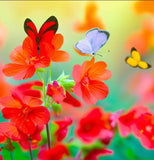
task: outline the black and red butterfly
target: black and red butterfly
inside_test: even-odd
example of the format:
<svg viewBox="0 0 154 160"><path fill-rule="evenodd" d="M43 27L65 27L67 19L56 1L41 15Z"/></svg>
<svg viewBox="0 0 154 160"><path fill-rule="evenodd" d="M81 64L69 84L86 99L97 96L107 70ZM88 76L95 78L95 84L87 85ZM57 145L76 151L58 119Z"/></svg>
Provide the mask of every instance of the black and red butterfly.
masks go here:
<svg viewBox="0 0 154 160"><path fill-rule="evenodd" d="M37 46L38 54L39 54L40 47L40 43L43 42L45 42L50 43L52 39L58 28L58 22L56 17L54 16L52 16L48 18L41 27L39 31L40 32L38 32L36 27L34 23L28 18L25 20L24 25L24 29L28 36L35 42L36 42Z"/></svg>

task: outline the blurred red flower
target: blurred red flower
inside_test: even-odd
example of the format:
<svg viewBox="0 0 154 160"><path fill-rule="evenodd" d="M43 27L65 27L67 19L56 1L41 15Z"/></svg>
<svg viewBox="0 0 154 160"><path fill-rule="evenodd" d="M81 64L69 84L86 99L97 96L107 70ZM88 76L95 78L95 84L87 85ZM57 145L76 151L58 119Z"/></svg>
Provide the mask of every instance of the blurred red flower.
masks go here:
<svg viewBox="0 0 154 160"><path fill-rule="evenodd" d="M147 51L149 47L153 46L154 45L153 41L154 37L154 24L153 20L149 19L151 20L147 19L149 20L144 20L142 25L142 29L137 32L134 33L128 37L126 44L126 48L127 52L130 52L131 48L134 47L142 54L146 54Z"/></svg>
<svg viewBox="0 0 154 160"><path fill-rule="evenodd" d="M132 130L135 136L137 136L141 142L141 143L145 148L150 149L154 149L154 115L150 113L145 113L141 115L135 120L135 122L132 126Z"/></svg>
<svg viewBox="0 0 154 160"><path fill-rule="evenodd" d="M78 21L74 24L73 28L74 26L75 31L80 32L84 32L93 28L97 27L101 29L105 29L105 27L103 23L102 22L101 17L100 19L97 15L98 11L98 7L95 2L88 2L87 6L86 7L85 15L84 20L83 22Z"/></svg>
<svg viewBox="0 0 154 160"><path fill-rule="evenodd" d="M58 125L58 128L54 135L55 135L55 136L57 140L57 141L61 141L67 136L68 130L68 125L69 127L72 123L72 119L67 117L64 117L64 120L55 121L52 123L56 123L54 124Z"/></svg>
<svg viewBox="0 0 154 160"><path fill-rule="evenodd" d="M40 43L40 49L38 54L37 46L33 41L31 38L27 37L24 41L22 46L20 46L16 47L12 52L11 51L10 58L13 63L6 64L3 69L3 72L5 75L10 77L13 76L15 80L19 80L31 78L35 73L36 69L41 68L49 67L51 59L51 55L54 50L52 45L50 45L47 43Z"/></svg>
<svg viewBox="0 0 154 160"><path fill-rule="evenodd" d="M111 73L110 71L106 69L107 65L105 62L101 61L94 63L95 59L93 56L92 59L89 61L85 61L81 66L77 64L78 65L74 65L73 69L73 73L72 73L74 81L75 81L74 92L74 94L78 97L82 97L85 103L89 104L91 105L96 103L98 101L96 100L101 100L107 97L109 91L108 90L108 86L103 82L101 81L106 80L107 80L111 77Z"/></svg>
<svg viewBox="0 0 154 160"><path fill-rule="evenodd" d="M0 97L2 97L10 95L10 90L14 87L12 85L6 82L4 75L2 71L2 65L0 62L0 89L1 93L0 91ZM0 106L1 109L3 107L1 106Z"/></svg>
<svg viewBox="0 0 154 160"><path fill-rule="evenodd" d="M51 61L56 62L66 62L70 60L70 55L66 52L62 50L59 50L62 46L64 39L62 35L60 34L55 34L53 38L52 39L51 43L54 47L54 50L51 56Z"/></svg>
<svg viewBox="0 0 154 160"><path fill-rule="evenodd" d="M89 152L85 157L84 160L97 160L99 156L112 155L113 153L113 151L108 149L103 148L101 149L94 149Z"/></svg>
<svg viewBox="0 0 154 160"><path fill-rule="evenodd" d="M4 97L0 99L0 102L5 108L2 109L2 113L4 118L7 119L11 119L11 122L16 125L17 128L21 131L26 134L31 134L35 131L36 127L36 124L40 125L44 125L47 124L50 118L50 114L48 110L44 107L40 106L42 103L42 101L40 99L28 96L23 96L23 98L19 97L16 93L12 93L12 96L8 97Z"/></svg>
<svg viewBox="0 0 154 160"><path fill-rule="evenodd" d="M67 148L62 144L58 144L51 149L47 150L43 148L41 148L38 154L38 159L41 160L60 160L65 156L69 156L69 152Z"/></svg>
<svg viewBox="0 0 154 160"><path fill-rule="evenodd" d="M126 136L132 132L132 126L135 122L136 124L136 118L137 120L139 116L150 111L149 110L147 107L140 105L138 106L136 106L131 109L126 113L120 116L119 117L117 121L118 126L120 134L122 135L120 136Z"/></svg>
<svg viewBox="0 0 154 160"><path fill-rule="evenodd" d="M22 95L34 97L39 98L43 97L42 96L41 90L35 89L35 87L39 87L41 88L43 87L43 83L42 82L37 80L38 81L34 81L26 82L14 87L13 89L13 93L14 92L18 93L18 95Z"/></svg>
<svg viewBox="0 0 154 160"><path fill-rule="evenodd" d="M79 125L76 131L76 132L80 139L84 141L85 142L90 143L97 139L98 138L100 138L100 134L102 130L106 128L105 120L103 118L103 113L100 108L95 108L93 109L85 116L80 120Z"/></svg>

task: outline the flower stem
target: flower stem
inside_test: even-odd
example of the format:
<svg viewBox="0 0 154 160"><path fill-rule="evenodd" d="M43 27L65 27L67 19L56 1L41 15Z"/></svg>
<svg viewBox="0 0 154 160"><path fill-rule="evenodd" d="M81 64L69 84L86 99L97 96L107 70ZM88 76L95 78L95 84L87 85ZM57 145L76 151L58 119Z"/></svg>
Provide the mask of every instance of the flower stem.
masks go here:
<svg viewBox="0 0 154 160"><path fill-rule="evenodd" d="M13 152L10 151L11 160L14 160L13 156Z"/></svg>
<svg viewBox="0 0 154 160"><path fill-rule="evenodd" d="M46 124L47 137L48 145L48 149L52 148L51 147L50 134L49 128L49 124Z"/></svg>
<svg viewBox="0 0 154 160"><path fill-rule="evenodd" d="M45 68L44 77L43 90L43 97L45 105L46 107L46 89L45 88L46 84L47 72L47 68Z"/></svg>
<svg viewBox="0 0 154 160"><path fill-rule="evenodd" d="M43 81L38 71L36 70L37 75L39 78L42 83Z"/></svg>
<svg viewBox="0 0 154 160"><path fill-rule="evenodd" d="M29 140L29 149L31 160L33 160L33 156L31 146L31 142Z"/></svg>
<svg viewBox="0 0 154 160"><path fill-rule="evenodd" d="M49 68L49 78L48 83L52 82L51 81L51 73L52 67L52 63L51 61Z"/></svg>

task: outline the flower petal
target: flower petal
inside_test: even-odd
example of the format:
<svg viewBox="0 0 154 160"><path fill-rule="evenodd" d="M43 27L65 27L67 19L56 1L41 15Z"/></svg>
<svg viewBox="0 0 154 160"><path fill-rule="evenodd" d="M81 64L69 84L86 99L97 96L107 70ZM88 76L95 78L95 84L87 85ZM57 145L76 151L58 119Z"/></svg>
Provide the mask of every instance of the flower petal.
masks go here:
<svg viewBox="0 0 154 160"><path fill-rule="evenodd" d="M66 62L70 60L70 56L67 52L60 50L59 51L55 51L52 57L51 57L53 62Z"/></svg>
<svg viewBox="0 0 154 160"><path fill-rule="evenodd" d="M13 76L17 74L21 71L26 69L27 67L27 65L23 65L19 64L9 63L10 64L6 64L3 69L4 70L2 70L5 75L9 77Z"/></svg>
<svg viewBox="0 0 154 160"><path fill-rule="evenodd" d="M24 54L23 55L23 51L22 46L17 46L10 54L10 58L12 62L19 64L26 64L25 59L26 61L26 58Z"/></svg>
<svg viewBox="0 0 154 160"><path fill-rule="evenodd" d="M55 34L53 38L51 43L54 45L55 50L56 50L60 49L63 43L64 39L62 35L63 34Z"/></svg>
<svg viewBox="0 0 154 160"><path fill-rule="evenodd" d="M47 124L50 119L50 113L47 108L43 107L34 107L36 108L32 108L32 110L29 116L34 123L40 125L42 125Z"/></svg>
<svg viewBox="0 0 154 160"><path fill-rule="evenodd" d="M4 107L11 108L20 108L18 109L22 108L22 107L21 103L10 96L11 97L4 97L0 98L0 105L1 103Z"/></svg>
<svg viewBox="0 0 154 160"><path fill-rule="evenodd" d="M91 80L89 84L89 88L90 94L91 92L93 96L94 96L99 100L101 100L107 97L109 90L108 91L108 86L104 83L100 81L95 80Z"/></svg>

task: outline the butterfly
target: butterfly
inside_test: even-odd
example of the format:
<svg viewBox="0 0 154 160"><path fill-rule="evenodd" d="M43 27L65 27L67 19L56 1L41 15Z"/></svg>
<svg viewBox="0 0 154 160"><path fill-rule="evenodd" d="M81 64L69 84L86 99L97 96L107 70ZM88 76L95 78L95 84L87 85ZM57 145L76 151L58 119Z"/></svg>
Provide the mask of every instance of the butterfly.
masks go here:
<svg viewBox="0 0 154 160"><path fill-rule="evenodd" d="M48 18L41 27L39 31L40 32L38 32L36 27L34 23L28 18L25 20L24 25L24 29L28 36L35 42L36 42L37 45L38 55L39 53L40 46L38 45L42 42L51 42L52 38L56 32L58 28L58 22L55 16L52 16Z"/></svg>
<svg viewBox="0 0 154 160"><path fill-rule="evenodd" d="M79 41L79 42L76 43L74 47L77 52L78 53L83 56L88 56L95 55L96 52L103 46L104 46L108 39L110 35L110 33L109 32L104 30L100 30L99 28L94 28L90 30L86 33L86 34L84 39Z"/></svg>
<svg viewBox="0 0 154 160"><path fill-rule="evenodd" d="M137 67L137 66L142 69L147 69L151 67L151 65L144 61L141 61L141 57L139 52L133 47L131 50L131 57L127 56L129 57L126 57L125 62L126 60L126 63L130 65L132 67Z"/></svg>

